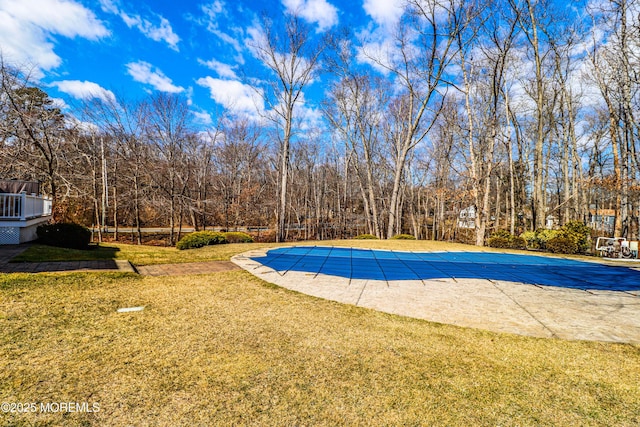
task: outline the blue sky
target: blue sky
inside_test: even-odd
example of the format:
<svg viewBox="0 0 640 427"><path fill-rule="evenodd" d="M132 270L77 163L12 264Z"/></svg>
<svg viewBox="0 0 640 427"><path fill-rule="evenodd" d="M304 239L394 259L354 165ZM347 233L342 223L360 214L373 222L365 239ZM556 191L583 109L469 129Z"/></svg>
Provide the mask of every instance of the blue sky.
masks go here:
<svg viewBox="0 0 640 427"><path fill-rule="evenodd" d="M91 96L111 97L113 92L133 100L153 91L184 94L191 102L192 109L201 123L206 125L222 106L249 115L254 104L251 98L254 94L240 81L242 73L250 76L261 67L247 46L254 35L260 13L266 12L275 19L281 19L283 14L295 11L314 28L318 37L327 31L345 26L353 31L374 34L389 29L400 14L393 0L370 0L337 2L329 0L232 0L135 1L121 0L0 0L0 47L5 62L32 67L34 79L53 97L68 105ZM322 91L322 79L315 81L308 93ZM309 109L313 109L313 100L307 95Z"/></svg>

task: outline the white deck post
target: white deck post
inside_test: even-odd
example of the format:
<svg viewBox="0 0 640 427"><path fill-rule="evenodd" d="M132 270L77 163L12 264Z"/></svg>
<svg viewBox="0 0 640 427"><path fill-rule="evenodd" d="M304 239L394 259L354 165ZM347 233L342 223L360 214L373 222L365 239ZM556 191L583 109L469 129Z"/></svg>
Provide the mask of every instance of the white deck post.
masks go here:
<svg viewBox="0 0 640 427"><path fill-rule="evenodd" d="M20 218L23 222L26 218L27 198L27 193L24 191L20 193L21 195L20 217Z"/></svg>

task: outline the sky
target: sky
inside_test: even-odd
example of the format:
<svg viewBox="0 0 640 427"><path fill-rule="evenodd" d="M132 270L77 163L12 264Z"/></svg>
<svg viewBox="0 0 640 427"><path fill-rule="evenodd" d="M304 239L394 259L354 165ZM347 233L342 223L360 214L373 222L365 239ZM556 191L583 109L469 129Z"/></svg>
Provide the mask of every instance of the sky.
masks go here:
<svg viewBox="0 0 640 427"><path fill-rule="evenodd" d="M0 0L0 51L5 62L30 68L35 83L66 108L90 97L110 98L116 95L136 100L149 93L160 92L182 94L188 99L197 121L204 126L210 125L223 107L238 113L255 114L256 105L261 108L254 92L242 82L241 75L251 76L260 66L249 47L256 33L259 18L263 12L278 20L285 14L295 12L313 28L318 38L328 31L348 27L355 34L366 32L371 38L389 31L401 14L396 0L337 1L333 0L153 0ZM309 88L307 94L322 91L323 81L319 77ZM308 110L314 110L311 101Z"/></svg>

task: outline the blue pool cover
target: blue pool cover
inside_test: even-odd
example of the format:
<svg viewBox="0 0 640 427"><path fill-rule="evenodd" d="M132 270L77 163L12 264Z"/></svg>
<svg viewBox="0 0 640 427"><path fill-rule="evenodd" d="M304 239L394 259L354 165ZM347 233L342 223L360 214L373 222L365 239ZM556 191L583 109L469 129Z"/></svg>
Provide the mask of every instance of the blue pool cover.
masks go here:
<svg viewBox="0 0 640 427"><path fill-rule="evenodd" d="M640 287L640 272L629 268L608 266L589 262L541 256L484 252L410 252L310 246L299 246L269 250L265 256L251 258L254 260L283 274L293 271L360 279L395 281L400 280L457 279L485 279L499 281L519 282L527 284L590 290L639 291Z"/></svg>

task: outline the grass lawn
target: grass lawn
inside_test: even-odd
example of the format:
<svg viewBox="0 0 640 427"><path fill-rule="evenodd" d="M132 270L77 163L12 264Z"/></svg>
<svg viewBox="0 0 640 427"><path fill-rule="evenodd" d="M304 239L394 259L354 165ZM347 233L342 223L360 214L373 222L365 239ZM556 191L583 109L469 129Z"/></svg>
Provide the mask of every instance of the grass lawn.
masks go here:
<svg viewBox="0 0 640 427"><path fill-rule="evenodd" d="M30 247L24 252L13 259L12 262L72 261L112 259L128 260L135 265L147 265L219 260L228 260L232 256L255 247L262 247L269 246L269 244L229 244L205 247L198 249L180 251L173 247L165 247L110 243L103 243L93 246L88 250L67 249L35 244Z"/></svg>
<svg viewBox="0 0 640 427"><path fill-rule="evenodd" d="M378 249L411 250L422 251L445 250L478 250L491 251L491 248L480 248L468 245L433 241L387 240L334 240L330 241L308 241L282 244L270 243L244 243L217 245L182 251L172 247L144 246L127 244L107 243L92 246L90 250L78 250L53 247L35 244L11 261L15 262L70 261L112 259L125 259L138 266L160 264L221 260L229 260L233 255L254 249L296 245L345 246Z"/></svg>
<svg viewBox="0 0 640 427"><path fill-rule="evenodd" d="M99 413L40 413L18 414L0 413L0 425L102 426L139 425L548 425L640 425L640 346L541 339L467 329L400 317L318 299L269 285L242 270L224 273L163 278L112 273L0 274L0 402L85 402L99 404ZM119 307L146 306L143 312L117 313Z"/></svg>

